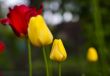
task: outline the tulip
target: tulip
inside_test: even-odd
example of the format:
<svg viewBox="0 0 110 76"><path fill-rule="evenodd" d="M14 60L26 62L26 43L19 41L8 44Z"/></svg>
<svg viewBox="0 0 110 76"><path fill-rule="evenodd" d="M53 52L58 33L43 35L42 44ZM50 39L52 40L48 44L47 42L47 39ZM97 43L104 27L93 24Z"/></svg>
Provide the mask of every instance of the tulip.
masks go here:
<svg viewBox="0 0 110 76"><path fill-rule="evenodd" d="M55 39L53 43L53 44L50 55L50 59L58 62L64 61L67 57L67 54L61 39Z"/></svg>
<svg viewBox="0 0 110 76"><path fill-rule="evenodd" d="M29 22L28 33L29 38L32 44L39 47L42 46L48 45L52 43L53 39L53 35L52 34L48 28L42 16L41 15L37 15L39 16L32 17Z"/></svg>
<svg viewBox="0 0 110 76"><path fill-rule="evenodd" d="M97 61L98 59L98 55L96 49L93 47L91 47L88 49L87 58L89 61Z"/></svg>
<svg viewBox="0 0 110 76"><path fill-rule="evenodd" d="M3 53L5 49L5 46L4 42L0 41L0 53Z"/></svg>
<svg viewBox="0 0 110 76"><path fill-rule="evenodd" d="M29 7L25 5L18 5L20 6L15 6L13 9L9 8L9 12L7 16L7 18L1 19L0 18L0 23L5 24L6 24L10 25L13 30L18 37L24 36L28 35L27 34L28 23L31 17L38 15L42 13L42 6L39 10L35 11L37 10L33 7Z"/></svg>

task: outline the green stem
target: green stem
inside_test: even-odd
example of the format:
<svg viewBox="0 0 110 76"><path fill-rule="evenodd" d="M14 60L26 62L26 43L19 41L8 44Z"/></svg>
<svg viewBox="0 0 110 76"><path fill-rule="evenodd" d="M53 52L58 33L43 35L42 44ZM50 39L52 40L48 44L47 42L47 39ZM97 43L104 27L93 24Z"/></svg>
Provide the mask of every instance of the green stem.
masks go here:
<svg viewBox="0 0 110 76"><path fill-rule="evenodd" d="M104 68L106 67L105 63L106 65L106 55L107 51L105 51L105 46L104 35L104 31L102 25L102 20L100 10L99 4L99 0L92 0L91 2L93 9L93 14L95 27L95 31L96 39L97 43L100 56L100 63L99 63L101 67L102 71L102 75L104 76L108 76L106 74L106 70Z"/></svg>
<svg viewBox="0 0 110 76"><path fill-rule="evenodd" d="M28 40L28 57L29 61L28 59L29 63L29 76L32 76L32 66L31 53L31 47L29 39Z"/></svg>
<svg viewBox="0 0 110 76"><path fill-rule="evenodd" d="M49 76L49 71L47 58L46 53L45 47L43 45L42 49L43 47L43 52L45 64L46 72L46 76Z"/></svg>
<svg viewBox="0 0 110 76"><path fill-rule="evenodd" d="M59 76L61 76L61 63L58 63L58 66Z"/></svg>
<svg viewBox="0 0 110 76"><path fill-rule="evenodd" d="M92 3L93 11L93 15L95 27L95 31L96 39L98 47L98 48L100 51L99 50L101 57L102 58L100 59L105 60L105 57L106 55L105 56L106 52L104 49L105 47L104 35L104 31L102 25L102 19L101 21L102 18L101 17L99 5L99 0L92 0L91 3Z"/></svg>

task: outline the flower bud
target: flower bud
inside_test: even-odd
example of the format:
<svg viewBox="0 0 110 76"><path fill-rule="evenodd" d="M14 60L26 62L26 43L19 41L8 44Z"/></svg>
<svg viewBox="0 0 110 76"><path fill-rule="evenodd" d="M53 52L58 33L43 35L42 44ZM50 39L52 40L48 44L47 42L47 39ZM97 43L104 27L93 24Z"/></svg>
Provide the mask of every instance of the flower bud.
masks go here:
<svg viewBox="0 0 110 76"><path fill-rule="evenodd" d="M62 39L55 39L53 43L53 44L50 55L50 59L54 60L58 62L64 61L67 57L67 54L63 44L61 40Z"/></svg>
<svg viewBox="0 0 110 76"><path fill-rule="evenodd" d="M39 47L44 45L48 45L52 43L53 39L53 35L52 34L48 28L42 16L40 15L34 17L33 18L32 16L29 22L28 33L29 38L32 44L36 46L40 46Z"/></svg>
<svg viewBox="0 0 110 76"><path fill-rule="evenodd" d="M96 49L93 47L91 47L88 49L87 58L89 61L97 61L98 59L98 55Z"/></svg>

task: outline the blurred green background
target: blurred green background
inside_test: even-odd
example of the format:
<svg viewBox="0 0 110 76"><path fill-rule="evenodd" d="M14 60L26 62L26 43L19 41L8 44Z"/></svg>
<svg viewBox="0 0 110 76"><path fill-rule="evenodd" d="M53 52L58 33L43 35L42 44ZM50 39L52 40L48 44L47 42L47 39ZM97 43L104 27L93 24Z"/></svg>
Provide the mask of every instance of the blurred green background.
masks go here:
<svg viewBox="0 0 110 76"><path fill-rule="evenodd" d="M68 56L67 60L66 61L62 63L62 76L110 76L110 54L109 56L110 50L110 4L110 0L33 0L30 2L30 6L35 6L37 9L43 1L44 5L43 15L46 21L54 36L54 38L60 38L62 39L66 49ZM4 25L0 24L0 41L2 41L5 45L5 49L4 51L0 53L0 76L28 76L28 61L27 42L25 38L20 38L16 37L12 30L8 25ZM45 68L43 58L42 49L36 47L32 45L32 54L33 72L33 76L45 76ZM99 59L97 62L89 62L86 57L87 53L89 47L94 47L96 48L98 53ZM50 60L49 59L49 54L51 50L51 46L49 46L45 49L47 49L48 58L50 71L51 72L51 76L58 76L58 64ZM2 2L4 0L1 0L0 3L1 9L0 14L1 18L6 17L6 13L9 6L3 5ZM11 0L7 0L5 2L10 2L11 5ZM8 8L3 8L3 6Z"/></svg>

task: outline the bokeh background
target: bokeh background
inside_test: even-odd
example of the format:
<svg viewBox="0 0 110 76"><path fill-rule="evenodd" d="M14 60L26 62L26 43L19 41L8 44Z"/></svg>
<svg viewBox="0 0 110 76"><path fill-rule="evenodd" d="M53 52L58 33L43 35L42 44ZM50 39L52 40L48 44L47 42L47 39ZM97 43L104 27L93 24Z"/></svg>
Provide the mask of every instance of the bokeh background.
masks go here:
<svg viewBox="0 0 110 76"><path fill-rule="evenodd" d="M51 30L54 36L54 38L60 38L62 39L64 44L67 51L68 57L66 61L62 63L62 76L110 76L110 0L30 0L32 1L26 0L0 0L0 17L3 18L7 16L8 10L9 7L13 7L15 5L25 4L31 6L35 6L33 7L39 8L41 3L43 2L44 6L42 14L48 26ZM28 76L28 57L27 46L27 42L25 38L20 38L16 37L9 25L4 25L0 24L0 76ZM33 76L45 76L45 68L43 58L42 49L36 47L32 45L32 54L33 72ZM49 59L49 54L51 50L51 45L46 48L47 50L49 65L51 76L58 76L58 64L50 60ZM97 62L89 62L86 57L87 53L89 47L95 47L98 53L99 59Z"/></svg>

